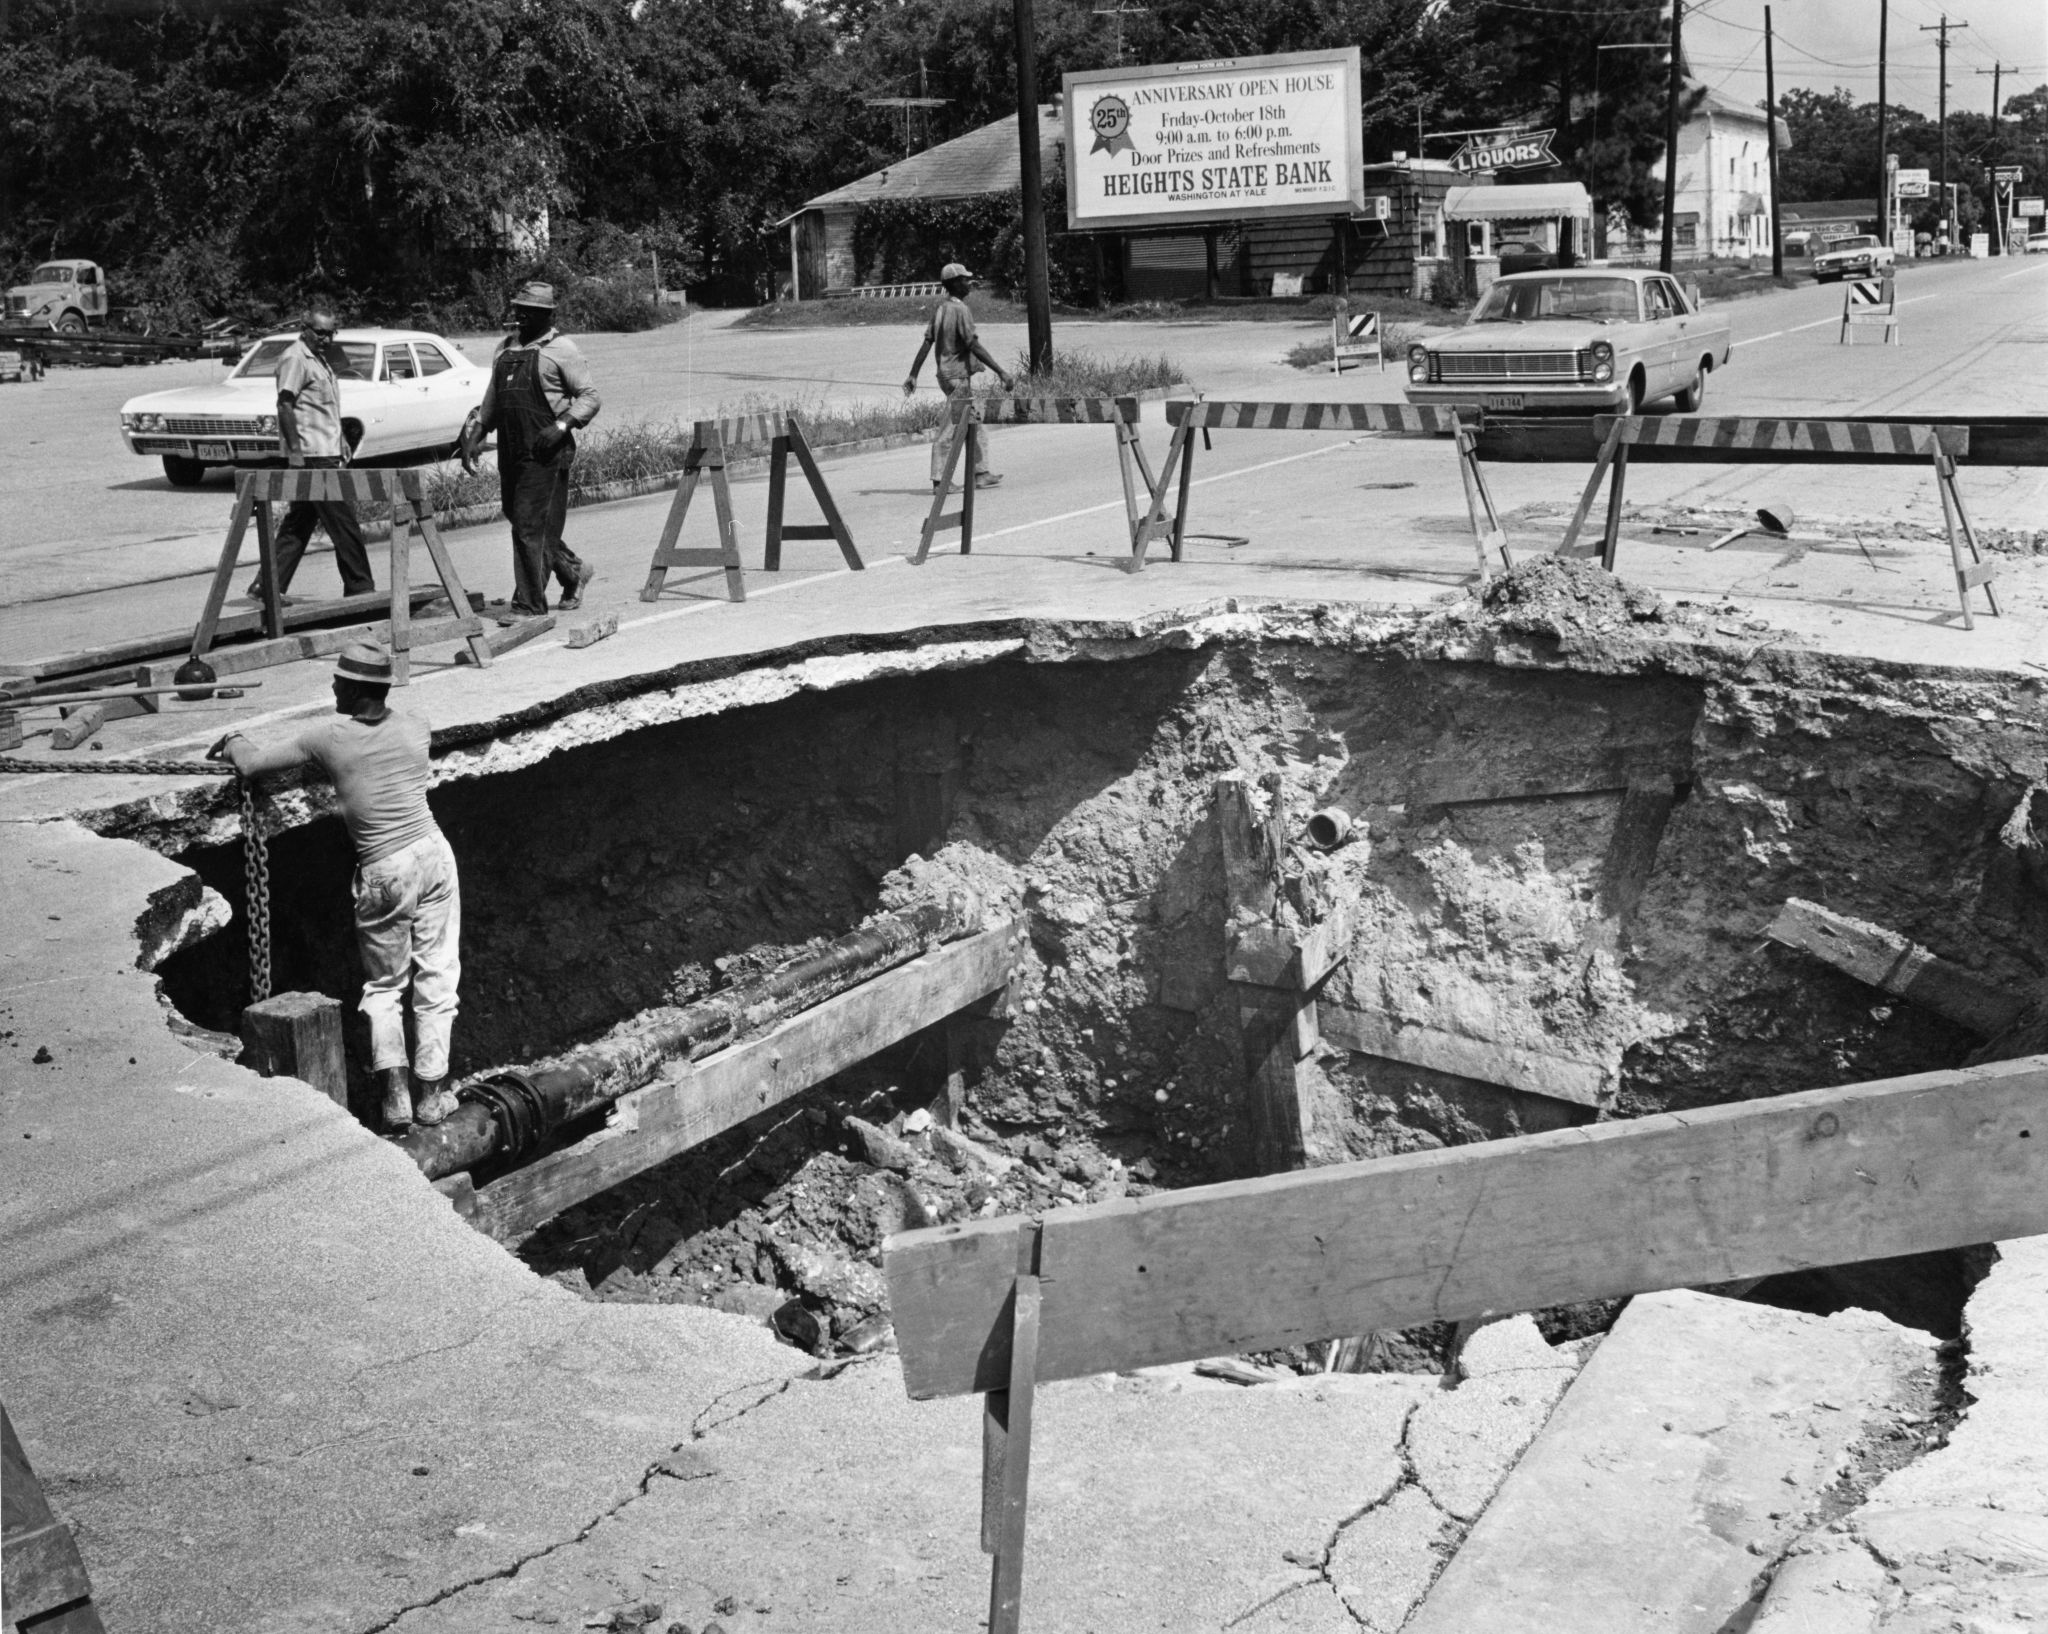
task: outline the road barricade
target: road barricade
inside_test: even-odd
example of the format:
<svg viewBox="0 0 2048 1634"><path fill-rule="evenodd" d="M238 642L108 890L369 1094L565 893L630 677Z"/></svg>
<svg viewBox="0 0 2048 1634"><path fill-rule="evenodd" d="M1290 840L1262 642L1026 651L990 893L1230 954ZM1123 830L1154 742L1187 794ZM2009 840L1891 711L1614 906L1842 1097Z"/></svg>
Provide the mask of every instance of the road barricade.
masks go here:
<svg viewBox="0 0 2048 1634"><path fill-rule="evenodd" d="M1345 363L1371 360L1381 374L1386 366L1382 342L1381 315L1378 311L1352 313L1341 309L1332 318L1332 371L1341 375Z"/></svg>
<svg viewBox="0 0 2048 1634"><path fill-rule="evenodd" d="M1451 437L1454 441L1482 582L1491 575L1495 555L1503 569L1512 566L1504 530L1477 459L1475 428L1450 407L1401 404L1177 400L1166 403L1167 418L1174 428L1157 484L1152 484L1152 505L1134 537L1130 571L1143 571L1151 542L1164 529L1172 561L1182 561L1191 483L1195 433L1200 432L1206 449L1211 430L1374 432L1384 436ZM1178 480L1169 529L1166 490Z"/></svg>
<svg viewBox="0 0 2048 1634"><path fill-rule="evenodd" d="M1599 555L1603 566L1612 572L1617 557L1626 473L1631 458L1666 463L1765 464L1894 464L1923 457L1931 462L1942 506L1964 628L1974 629L1968 592L1981 586L1994 616L2002 613L1993 583L1997 564L1983 559L1955 480L1956 460L1969 454L1971 435L1969 427L1904 421L1772 419L1740 417L1598 416L1592 425L1601 442L1593 470L1556 554L1567 557ZM1580 546L1579 539L1603 477L1610 481L1607 510L1600 544Z"/></svg>
<svg viewBox="0 0 2048 1634"><path fill-rule="evenodd" d="M1843 314L1838 344L1852 344L1855 328L1861 325L1876 324L1882 327L1882 342L1896 345L1901 343L1895 281L1890 275L1880 278L1853 280L1845 284Z"/></svg>
<svg viewBox="0 0 2048 1634"><path fill-rule="evenodd" d="M410 648L434 641L463 638L479 668L488 666L494 654L423 495L421 476L416 469L277 468L239 471L236 483L237 497L225 542L190 649L191 659L205 658L216 636L247 532L253 521L258 543L262 630L268 641L233 653L236 670L286 662L338 650L352 638L388 640L393 653L395 681L402 685L408 680ZM319 631L316 636L288 636L282 593L278 584L272 504L308 501L318 503L390 503L393 512L389 546L388 620ZM416 626L412 623L411 546L415 537L423 544L454 616ZM290 623L312 623L371 609L380 599L373 594L295 606Z"/></svg>
<svg viewBox="0 0 2048 1634"><path fill-rule="evenodd" d="M865 567L822 474L797 414L774 412L695 422L681 477L639 597L646 603L659 599L669 569L683 567L722 569L729 598L737 603L747 599L727 476L728 457L738 448L768 446L770 450L769 489L763 571L779 571L784 539L833 539L850 569L858 571ZM679 543L687 513L701 477L710 475L719 543L711 547L682 548ZM788 462L793 454L825 519L822 523L788 524L784 521Z"/></svg>
<svg viewBox="0 0 2048 1634"><path fill-rule="evenodd" d="M1108 424L1114 428L1129 534L1135 541L1141 522L1135 481L1142 478L1150 504L1156 497L1154 477L1137 430L1138 400L1131 396L1064 398L1019 398L997 397L953 405L942 479L937 484L912 565L925 564L937 533L956 528L960 534L960 555L971 554L975 509L975 475L984 425ZM961 480L961 502L958 511L945 510L957 470Z"/></svg>

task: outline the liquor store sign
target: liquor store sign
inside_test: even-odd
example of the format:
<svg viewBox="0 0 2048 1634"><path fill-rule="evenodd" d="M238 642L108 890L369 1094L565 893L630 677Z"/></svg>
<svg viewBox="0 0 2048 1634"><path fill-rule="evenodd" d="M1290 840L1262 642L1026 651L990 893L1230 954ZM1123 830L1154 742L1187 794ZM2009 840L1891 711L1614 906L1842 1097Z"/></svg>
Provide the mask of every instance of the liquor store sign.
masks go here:
<svg viewBox="0 0 2048 1634"><path fill-rule="evenodd" d="M1068 74L1063 78L1069 227L1076 230L1174 225L1183 222L1282 216L1344 216L1364 209L1358 49L1348 49Z"/></svg>
<svg viewBox="0 0 2048 1634"><path fill-rule="evenodd" d="M1504 130L1482 133L1468 140L1451 158L1452 167L1467 172L1491 171L1553 166L1559 163L1551 146L1556 132L1554 128L1535 131Z"/></svg>

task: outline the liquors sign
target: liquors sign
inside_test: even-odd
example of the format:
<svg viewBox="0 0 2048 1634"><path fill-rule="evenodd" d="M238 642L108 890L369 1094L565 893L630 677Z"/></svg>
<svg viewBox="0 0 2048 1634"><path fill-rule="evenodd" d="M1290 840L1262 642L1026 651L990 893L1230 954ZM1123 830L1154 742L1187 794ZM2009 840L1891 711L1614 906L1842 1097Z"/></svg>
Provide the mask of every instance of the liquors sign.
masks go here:
<svg viewBox="0 0 2048 1634"><path fill-rule="evenodd" d="M1075 229L1122 228L1272 216L1344 216L1363 208L1358 49L1351 49L1068 74L1064 83L1069 227Z"/></svg>
<svg viewBox="0 0 2048 1634"><path fill-rule="evenodd" d="M1472 172L1554 166L1558 161L1551 146L1556 132L1554 128L1535 131L1504 130L1482 133L1470 139L1452 156L1450 163L1460 171Z"/></svg>

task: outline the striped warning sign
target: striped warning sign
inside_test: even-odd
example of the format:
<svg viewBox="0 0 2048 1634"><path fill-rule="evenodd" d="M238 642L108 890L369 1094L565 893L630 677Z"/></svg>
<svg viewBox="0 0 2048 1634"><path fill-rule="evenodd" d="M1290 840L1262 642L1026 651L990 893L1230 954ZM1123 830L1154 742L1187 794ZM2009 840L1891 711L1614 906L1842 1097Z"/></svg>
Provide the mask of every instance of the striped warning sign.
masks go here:
<svg viewBox="0 0 2048 1634"><path fill-rule="evenodd" d="M1170 402L1165 405L1169 423L1187 423L1197 429L1328 431L1375 431L1414 435L1453 435L1458 429L1458 416L1452 408L1398 404L1222 401Z"/></svg>
<svg viewBox="0 0 2048 1634"><path fill-rule="evenodd" d="M1848 294L1850 304L1866 306L1887 305L1891 303L1892 282L1888 279L1859 279L1849 283Z"/></svg>
<svg viewBox="0 0 2048 1634"><path fill-rule="evenodd" d="M1138 418L1138 401L1132 397L1047 398L1015 398L991 397L981 403L981 418L984 424L1106 424L1120 421L1133 424Z"/></svg>
<svg viewBox="0 0 2048 1634"><path fill-rule="evenodd" d="M1855 326L1873 324L1882 325L1884 341L1893 344L1899 343L1899 326L1894 279L1887 277L1855 280L1846 285L1839 343L1850 343Z"/></svg>
<svg viewBox="0 0 2048 1634"><path fill-rule="evenodd" d="M1806 453L1838 456L1846 459L1928 456L1944 445L1952 456L1968 454L1968 427L1899 422L1798 420L1724 417L1637 416L1596 421L1596 431L1604 438L1611 426L1620 425L1620 441L1631 446L1723 451L1733 454L1770 453Z"/></svg>
<svg viewBox="0 0 2048 1634"><path fill-rule="evenodd" d="M237 475L238 489L261 501L282 502L311 501L319 502L390 503L405 497L416 502L421 498L420 476L414 470L380 470L290 468L241 471Z"/></svg>
<svg viewBox="0 0 2048 1634"><path fill-rule="evenodd" d="M1374 359L1384 372L1384 359L1382 351L1380 314L1376 312L1347 312L1339 310L1332 319L1333 369L1341 374L1345 361Z"/></svg>

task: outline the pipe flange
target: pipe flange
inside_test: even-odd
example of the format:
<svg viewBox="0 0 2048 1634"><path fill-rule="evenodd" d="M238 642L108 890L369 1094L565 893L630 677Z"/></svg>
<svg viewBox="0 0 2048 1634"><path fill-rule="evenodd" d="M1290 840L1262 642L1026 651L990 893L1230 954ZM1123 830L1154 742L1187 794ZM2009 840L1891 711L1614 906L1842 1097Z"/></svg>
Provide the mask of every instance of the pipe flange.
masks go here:
<svg viewBox="0 0 2048 1634"><path fill-rule="evenodd" d="M518 1157L538 1147L549 1127L545 1102L528 1074L507 1068L462 1086L457 1099L482 1105L490 1114L498 1135L496 1157Z"/></svg>

